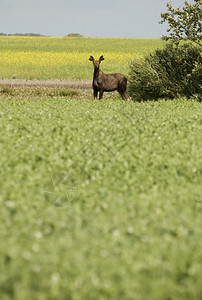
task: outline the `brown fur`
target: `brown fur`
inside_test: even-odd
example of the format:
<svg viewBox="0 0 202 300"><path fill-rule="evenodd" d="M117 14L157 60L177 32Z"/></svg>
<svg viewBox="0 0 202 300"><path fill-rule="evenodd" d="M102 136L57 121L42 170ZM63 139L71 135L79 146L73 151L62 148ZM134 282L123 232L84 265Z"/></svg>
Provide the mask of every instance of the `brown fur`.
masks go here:
<svg viewBox="0 0 202 300"><path fill-rule="evenodd" d="M104 74L100 69L100 64L103 59L104 61L104 56L100 56L99 60L95 60L92 55L90 56L89 60L93 62L94 67L93 86L94 94L94 98L98 98L97 97L99 91L99 100L102 99L104 91L105 92L111 92L117 90L123 99L126 100L130 99L130 98L126 90L127 90L127 78L123 75L119 73L108 74Z"/></svg>

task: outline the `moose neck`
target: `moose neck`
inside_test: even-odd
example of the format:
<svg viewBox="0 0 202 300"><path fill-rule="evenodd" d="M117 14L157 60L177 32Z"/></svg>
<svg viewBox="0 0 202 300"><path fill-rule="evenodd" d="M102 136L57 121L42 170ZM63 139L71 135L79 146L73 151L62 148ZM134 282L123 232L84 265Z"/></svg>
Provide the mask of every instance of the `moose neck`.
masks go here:
<svg viewBox="0 0 202 300"><path fill-rule="evenodd" d="M94 68L94 78L96 78L100 75L98 74L102 71L98 68Z"/></svg>

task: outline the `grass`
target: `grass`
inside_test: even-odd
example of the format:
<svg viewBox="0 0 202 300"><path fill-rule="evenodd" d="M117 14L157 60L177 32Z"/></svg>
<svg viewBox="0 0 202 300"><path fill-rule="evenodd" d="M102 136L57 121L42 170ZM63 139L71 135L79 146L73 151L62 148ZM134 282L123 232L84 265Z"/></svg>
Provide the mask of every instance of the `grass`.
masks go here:
<svg viewBox="0 0 202 300"><path fill-rule="evenodd" d="M62 97L60 98L67 97L77 99L84 99L92 97L92 92L90 89L86 89L81 86L82 87L76 88L70 88L63 86L59 86L59 87L52 85L54 86L39 86L35 85L37 86L13 86L9 87L5 86L0 87L0 95L1 99L10 99L14 98L10 96L14 96L23 100L33 98L41 98L39 99L48 98L53 99L57 97ZM117 98L117 93L114 93L110 95L105 94L106 98L112 97Z"/></svg>
<svg viewBox="0 0 202 300"><path fill-rule="evenodd" d="M103 53L105 60L102 65L104 72L121 72L127 75L131 59L140 58L144 54L155 49L163 46L164 42L159 39L113 39L91 38L70 38L24 37L0 37L0 78L42 79L92 79L93 68L88 59L91 54L97 58Z"/></svg>
<svg viewBox="0 0 202 300"><path fill-rule="evenodd" d="M1 272L0 277L1 300L48 299L149 299L153 300L172 299L202 299L201 274L202 224L201 177L202 165L201 150L202 146L201 131L202 110L200 102L183 99L178 100L141 103L126 102L108 97L102 101L92 101L87 97L82 99L77 95L50 94L42 92L30 97L12 96L12 90L3 91L0 97L0 109L1 127L0 142L2 146L0 160L0 220L1 224L0 263ZM52 185L51 175L56 183L55 190ZM56 200L54 192L63 196ZM69 187L67 195L64 185Z"/></svg>

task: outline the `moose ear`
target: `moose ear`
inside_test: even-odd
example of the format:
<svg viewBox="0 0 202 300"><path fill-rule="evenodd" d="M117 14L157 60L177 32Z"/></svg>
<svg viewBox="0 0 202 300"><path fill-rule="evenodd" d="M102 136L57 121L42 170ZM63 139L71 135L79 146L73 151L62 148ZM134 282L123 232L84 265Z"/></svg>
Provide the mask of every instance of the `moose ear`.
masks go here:
<svg viewBox="0 0 202 300"><path fill-rule="evenodd" d="M93 56L90 56L89 60L91 61L95 61L94 60Z"/></svg>
<svg viewBox="0 0 202 300"><path fill-rule="evenodd" d="M103 54L101 57L100 55L99 62L100 62L104 60Z"/></svg>

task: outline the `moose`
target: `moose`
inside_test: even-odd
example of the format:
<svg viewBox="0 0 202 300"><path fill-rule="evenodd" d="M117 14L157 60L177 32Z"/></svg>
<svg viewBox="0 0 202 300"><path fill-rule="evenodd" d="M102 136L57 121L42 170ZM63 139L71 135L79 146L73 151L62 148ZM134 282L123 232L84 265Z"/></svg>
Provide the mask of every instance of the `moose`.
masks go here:
<svg viewBox="0 0 202 300"><path fill-rule="evenodd" d="M97 98L99 91L99 100L101 100L104 92L111 92L117 90L121 96L123 100L129 100L130 98L126 90L127 90L127 78L122 74L118 73L108 74L104 74L100 69L100 64L104 59L103 55L101 55L99 59L100 60L95 60L93 56L90 56L89 60L93 62L94 67L93 84L92 84L94 92L94 98Z"/></svg>

